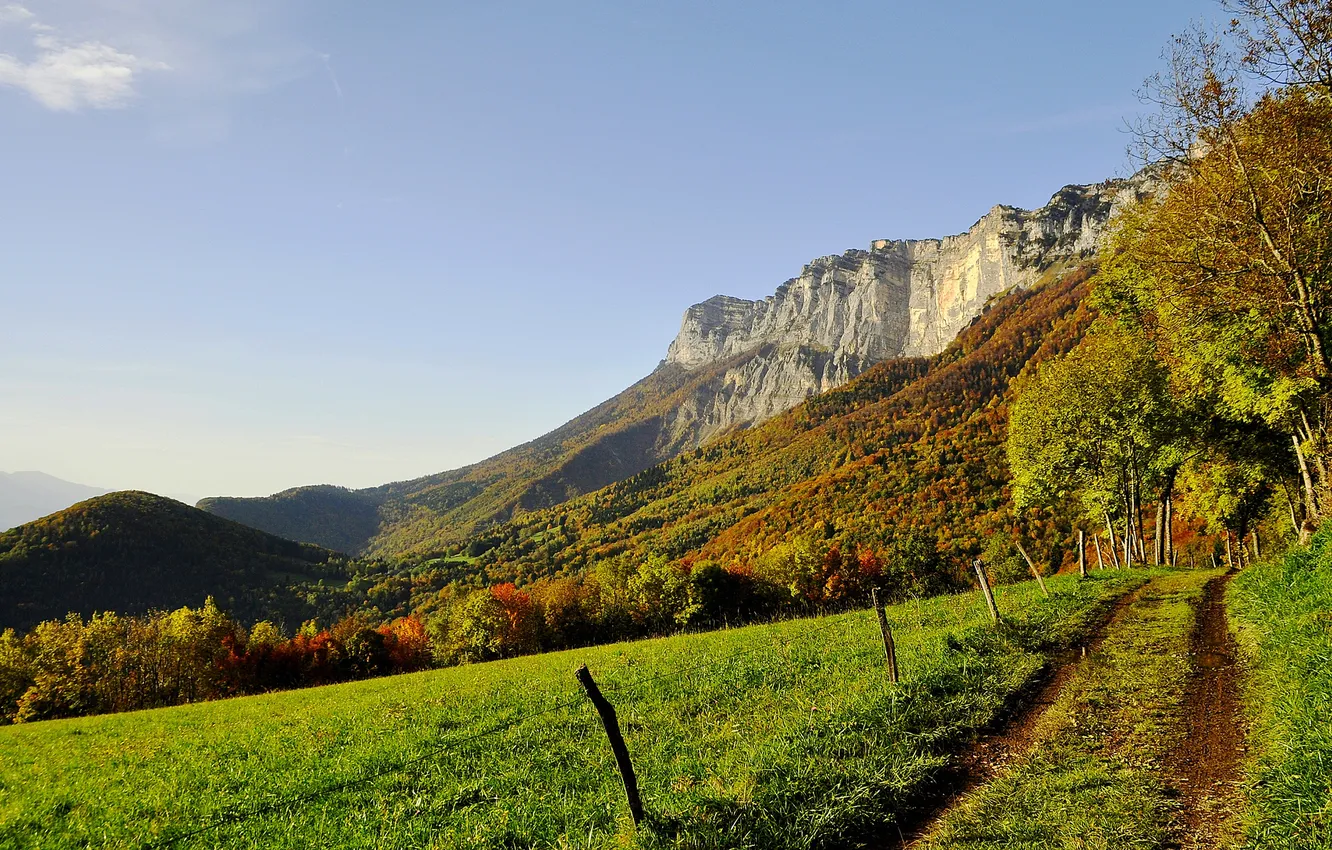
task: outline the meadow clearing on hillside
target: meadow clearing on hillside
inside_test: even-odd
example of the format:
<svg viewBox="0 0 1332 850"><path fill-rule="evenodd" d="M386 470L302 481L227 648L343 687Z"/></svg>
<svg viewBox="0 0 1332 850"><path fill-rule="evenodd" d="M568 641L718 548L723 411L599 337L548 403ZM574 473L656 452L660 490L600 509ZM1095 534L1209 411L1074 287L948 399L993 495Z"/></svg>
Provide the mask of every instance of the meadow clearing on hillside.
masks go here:
<svg viewBox="0 0 1332 850"><path fill-rule="evenodd" d="M1146 580L1147 572L1104 572L1087 579L1064 575L1048 581L1052 597L1044 600L1034 582L997 588L1005 625L994 629L978 593L943 597L891 607L904 680L889 684L873 611L570 651L328 687L142 712L0 728L0 847L379 847L606 847L610 846L789 847L848 842L890 830L892 820L922 801L946 756L995 719L1010 698L1039 675L1054 648L1083 641L1107 614L1115 598ZM598 717L571 674L586 662L617 709L642 789L649 822L635 831Z"/></svg>

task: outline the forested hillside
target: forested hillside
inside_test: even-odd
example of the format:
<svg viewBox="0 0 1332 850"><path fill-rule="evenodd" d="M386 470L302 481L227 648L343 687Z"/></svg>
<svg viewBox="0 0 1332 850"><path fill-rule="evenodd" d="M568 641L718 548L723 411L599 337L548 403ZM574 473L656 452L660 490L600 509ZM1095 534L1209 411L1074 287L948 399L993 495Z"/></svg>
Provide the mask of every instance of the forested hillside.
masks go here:
<svg viewBox="0 0 1332 850"><path fill-rule="evenodd" d="M471 466L417 479L360 490L324 486L298 487L266 498L207 498L198 503L201 509L290 539L306 541L341 551L391 556L413 548L439 548L466 538L478 529L508 517L516 510L537 510L628 477L694 444L695 432L663 414L683 406L693 395L714 395L726 372L761 352L751 351L705 369L690 372L673 365L664 366L618 395L546 435Z"/></svg>
<svg viewBox="0 0 1332 850"><path fill-rule="evenodd" d="M209 595L235 624L221 631L236 637L235 652L245 652L247 625L268 619L264 641L306 640L296 630L309 617L340 635L411 615L428 626L431 654L438 663L481 660L618 639L862 604L872 587L895 598L967 585L966 562L990 540L1013 542L1017 533L1033 534L1032 551L1054 566L1064 558L1063 530L1037 512L1020 522L1008 506L1003 441L1009 383L1031 364L1070 348L1092 317L1083 303L1092 269L1052 270L1037 286L1000 297L939 357L886 361L848 384L770 420L559 506L522 514L440 554L427 534L420 555L394 561L349 560L317 547L283 540L175 502L137 492L98 498L0 536L1 625L25 628L39 621L111 610L122 616L202 604ZM1026 575L1009 546L991 560L999 581ZM233 651L205 635L198 651L230 657ZM36 658L47 641L33 632L24 653ZM290 681L330 677L317 664ZM315 490L317 500L339 496ZM410 551L411 539L393 544Z"/></svg>
<svg viewBox="0 0 1332 850"><path fill-rule="evenodd" d="M918 575L919 581L960 578L959 558L979 552L988 537L1019 529L1006 497L1007 468L1003 448L1009 383L1029 365L1072 348L1092 316L1082 303L1092 268L1050 273L1044 283L998 298L944 353L933 358L891 361L760 426L720 440L597 492L551 509L526 514L473 540L471 551L483 550L477 564L491 580L522 580L596 567L603 572L628 571L653 560L676 562L682 569L711 560L735 572L762 572L814 548L853 557L857 551L888 550L905 543L916 550L916 566L943 576ZM1041 553L1057 565L1062 557L1057 528L1022 526L1056 546ZM919 546L921 531L929 535L928 545Z"/></svg>
<svg viewBox="0 0 1332 850"><path fill-rule="evenodd" d="M281 539L168 499L145 493L125 491L94 498L47 517L0 534L0 627L27 628L42 620L109 610L129 614L202 603L210 596L235 615L250 620L270 618L298 626L302 620L324 612L318 599L345 585L350 575L346 559L325 549Z"/></svg>

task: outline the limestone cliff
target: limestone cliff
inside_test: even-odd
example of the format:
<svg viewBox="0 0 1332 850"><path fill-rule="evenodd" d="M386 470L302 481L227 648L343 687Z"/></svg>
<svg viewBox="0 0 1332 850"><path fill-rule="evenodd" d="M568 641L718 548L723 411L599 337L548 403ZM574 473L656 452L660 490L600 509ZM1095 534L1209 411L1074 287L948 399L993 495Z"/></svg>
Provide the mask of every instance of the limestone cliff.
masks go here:
<svg viewBox="0 0 1332 850"><path fill-rule="evenodd" d="M705 443L722 432L760 422L793 407L810 396L844 384L878 362L901 356L930 355L941 350L979 314L990 297L1013 287L1029 286L1051 267L1092 253L1118 205L1150 188L1147 178L1064 188L1038 211L996 206L964 234L936 240L874 241L868 249L813 260L769 297L755 302L720 295L687 309L680 332L659 368L621 393L545 435L468 467L358 491L316 486L298 488L261 499L206 499L201 508L276 534L329 547L384 556L433 556L521 513L545 508L629 477Z"/></svg>
<svg viewBox="0 0 1332 850"><path fill-rule="evenodd" d="M850 379L875 363L899 356L927 356L939 352L979 314L987 300L1004 290L1031 285L1050 266L1093 254L1108 222L1122 204L1152 189L1150 177L1062 188L1043 208L1033 211L997 205L965 233L938 240L874 240L869 249L816 259L764 300L752 301L720 295L689 308L663 363L696 370L762 347L764 351L727 373L724 392L710 398L693 398L676 413L702 441L727 428L758 422Z"/></svg>

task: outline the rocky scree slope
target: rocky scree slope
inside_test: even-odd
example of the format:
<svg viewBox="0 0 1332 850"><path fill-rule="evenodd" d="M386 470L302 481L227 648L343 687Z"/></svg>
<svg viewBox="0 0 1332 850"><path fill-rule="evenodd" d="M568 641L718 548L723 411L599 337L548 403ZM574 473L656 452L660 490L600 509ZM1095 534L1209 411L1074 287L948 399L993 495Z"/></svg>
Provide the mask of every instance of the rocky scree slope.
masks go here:
<svg viewBox="0 0 1332 850"><path fill-rule="evenodd" d="M349 552L389 556L431 554L456 545L485 528L624 480L723 434L767 420L810 397L842 385L875 364L900 357L928 356L941 352L997 292L1029 286L1047 271L1093 254L1109 220L1121 206L1149 190L1149 179L1141 176L1093 185L1064 187L1035 212L998 205L962 234L941 239L873 242L870 248L815 260L760 302L719 295L686 310L680 331L657 370L618 395L546 435L471 466L418 479L354 491L329 486L303 487L258 499L212 498L199 502L202 509L284 537Z"/></svg>

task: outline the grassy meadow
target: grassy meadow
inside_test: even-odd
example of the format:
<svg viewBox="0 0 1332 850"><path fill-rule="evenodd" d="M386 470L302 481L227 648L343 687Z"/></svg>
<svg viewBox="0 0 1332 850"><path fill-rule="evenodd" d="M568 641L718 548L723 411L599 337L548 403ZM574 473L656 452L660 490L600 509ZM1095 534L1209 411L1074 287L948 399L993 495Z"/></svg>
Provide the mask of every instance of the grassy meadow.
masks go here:
<svg viewBox="0 0 1332 850"><path fill-rule="evenodd" d="M0 847L620 847L804 847L871 842L929 794L939 767L1042 671L1053 650L1084 640L1118 597L1146 581L1146 572L1104 572L1087 579L1064 575L1050 580L1047 601L1033 582L996 589L1005 624L993 629L981 598L975 592L891 607L903 680L889 684L873 611L599 647L369 681L158 710L0 728ZM635 831L599 720L571 674L581 662L588 665L617 711L638 774L649 821Z"/></svg>
<svg viewBox="0 0 1332 850"><path fill-rule="evenodd" d="M1259 563L1235 576L1229 595L1231 619L1239 634L1240 647L1249 662L1248 713L1252 719L1249 744L1254 761L1248 790L1251 806L1247 821L1248 841L1254 847L1293 847L1321 850L1332 847L1332 529L1324 528L1307 548L1295 548L1283 556Z"/></svg>

